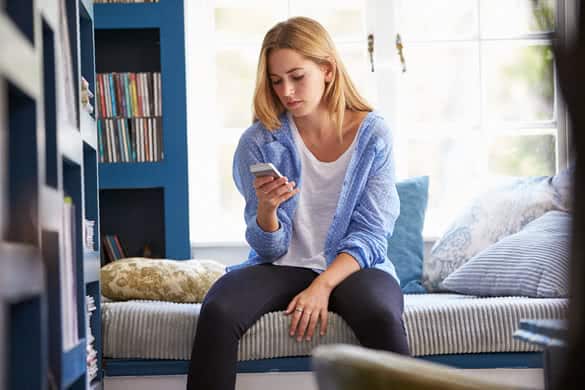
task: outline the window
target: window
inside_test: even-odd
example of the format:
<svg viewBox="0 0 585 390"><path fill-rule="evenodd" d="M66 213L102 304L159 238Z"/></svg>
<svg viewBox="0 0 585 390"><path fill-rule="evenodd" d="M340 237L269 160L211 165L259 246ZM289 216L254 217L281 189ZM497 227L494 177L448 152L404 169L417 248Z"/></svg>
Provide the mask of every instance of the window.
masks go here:
<svg viewBox="0 0 585 390"><path fill-rule="evenodd" d="M200 0L186 2L188 59L191 241L196 245L244 243L243 199L234 186L231 175L233 154L240 135L251 124L252 100L256 68L261 41L266 31L277 22L297 14L316 18L331 32L338 49L361 93L385 116L394 132L396 168L399 179L419 175L430 175L430 195L424 236L436 237L463 205L480 191L508 176L549 175L565 164L566 144L562 109L555 84L551 42L559 37L562 20L558 15L567 0L331 0L324 1L300 0L218 0L214 2ZM394 43L395 33L401 33L407 70L402 74ZM375 73L370 72L366 35L372 31L375 37Z"/></svg>
<svg viewBox="0 0 585 390"><path fill-rule="evenodd" d="M244 243L245 226L243 217L244 203L232 180L232 159L238 140L245 129L250 126L252 117L252 97L255 83L256 69L262 39L269 28L278 22L297 15L308 16L320 21L331 34L353 80L366 98L371 98L373 88L367 54L364 0L330 0L317 2L310 0L256 0L250 1L218 0L207 6L203 1L187 10L188 37L195 37L197 48L187 47L190 52L188 78L193 77L190 83L190 186L191 240L195 245L238 243ZM206 43L196 37L201 36L209 37Z"/></svg>
<svg viewBox="0 0 585 390"><path fill-rule="evenodd" d="M554 77L554 67L551 44L555 38L557 5L554 0L395 0L396 28L403 40L407 71L398 75L396 100L398 165L402 176L430 175L430 193L425 228L426 236L436 236L454 216L475 194L505 177L555 174L559 161L558 97Z"/></svg>

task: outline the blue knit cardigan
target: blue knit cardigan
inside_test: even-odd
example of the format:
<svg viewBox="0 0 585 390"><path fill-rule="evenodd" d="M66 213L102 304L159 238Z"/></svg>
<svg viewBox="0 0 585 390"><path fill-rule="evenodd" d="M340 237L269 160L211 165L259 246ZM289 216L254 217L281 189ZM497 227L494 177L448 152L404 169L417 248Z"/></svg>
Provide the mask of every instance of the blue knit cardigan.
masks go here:
<svg viewBox="0 0 585 390"><path fill-rule="evenodd" d="M388 126L378 112L369 112L361 124L353 155L349 163L334 216L325 241L324 254L328 265L342 252L349 254L358 262L361 268L377 268L387 272L398 280L395 269L387 255L387 236L392 233L399 214L400 206L395 183L392 136ZM249 170L250 165L260 162L272 162L289 181L296 181L298 188L303 186L300 158L292 136L290 124L286 114L280 115L281 127L274 131L267 130L260 122L256 122L244 132L240 139L233 161L233 178L238 189L245 199L246 239L251 248L248 259L240 264L228 267L228 271L247 266L275 261L287 252L291 238L294 215L298 201L296 196L281 204L277 211L279 226L276 232L265 232L257 223L257 208L258 202L253 184L254 177Z"/></svg>

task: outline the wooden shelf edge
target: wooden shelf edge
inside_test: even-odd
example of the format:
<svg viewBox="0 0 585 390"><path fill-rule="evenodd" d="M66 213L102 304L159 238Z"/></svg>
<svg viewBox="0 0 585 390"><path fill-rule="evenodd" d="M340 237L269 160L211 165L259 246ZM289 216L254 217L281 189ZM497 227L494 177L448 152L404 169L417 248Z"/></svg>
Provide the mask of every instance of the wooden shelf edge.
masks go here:
<svg viewBox="0 0 585 390"><path fill-rule="evenodd" d="M95 150L97 151L97 133L96 120L86 111L83 108L80 113L80 124L82 137L83 141L89 145Z"/></svg>
<svg viewBox="0 0 585 390"><path fill-rule="evenodd" d="M61 128L58 135L59 140L58 140L61 151L62 156L69 160L71 162L73 162L81 166L83 162L83 154L81 139L81 135L79 131L74 127L61 124Z"/></svg>
<svg viewBox="0 0 585 390"><path fill-rule="evenodd" d="M161 24L161 4L160 3L100 3L94 5L94 23L95 29L113 29L136 28L160 28Z"/></svg>
<svg viewBox="0 0 585 390"><path fill-rule="evenodd" d="M28 244L15 243L2 241L0 244L0 269L0 299L8 301L18 301L36 295L40 294L45 290L44 267L39 248Z"/></svg>
<svg viewBox="0 0 585 390"><path fill-rule="evenodd" d="M83 264L84 270L84 280L85 284L98 281L100 280L100 274L101 266L100 253L96 251L85 251Z"/></svg>
<svg viewBox="0 0 585 390"><path fill-rule="evenodd" d="M76 346L67 351L63 352L63 358L62 362L63 366L62 377L62 381L63 388L67 388L83 375L86 373L86 338L81 338Z"/></svg>
<svg viewBox="0 0 585 390"><path fill-rule="evenodd" d="M81 0L80 3L80 4L91 19L93 20L94 16L94 4L93 0Z"/></svg>
<svg viewBox="0 0 585 390"><path fill-rule="evenodd" d="M24 36L18 29L7 15L0 11L0 44L3 53L11 53L7 55L4 54L0 56L0 75L13 83L19 88L33 99L37 99L40 94L40 75L37 58L34 47Z"/></svg>

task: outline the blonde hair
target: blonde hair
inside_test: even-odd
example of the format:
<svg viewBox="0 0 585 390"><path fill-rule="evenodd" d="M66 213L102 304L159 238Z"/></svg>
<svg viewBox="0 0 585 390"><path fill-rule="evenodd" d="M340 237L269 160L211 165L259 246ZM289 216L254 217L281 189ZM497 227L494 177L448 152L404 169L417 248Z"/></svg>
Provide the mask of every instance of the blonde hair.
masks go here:
<svg viewBox="0 0 585 390"><path fill-rule="evenodd" d="M329 112L336 126L341 140L344 114L346 109L353 111L372 111L372 109L358 92L350 78L345 68L330 36L321 24L314 20L306 17L294 17L277 24L268 31L264 38L259 57L253 103L253 109L254 121L259 121L268 129L272 131L281 126L279 115L286 110L272 88L268 75L268 56L273 49L293 49L303 56L319 65L328 64L333 71L333 78L327 85L323 95Z"/></svg>

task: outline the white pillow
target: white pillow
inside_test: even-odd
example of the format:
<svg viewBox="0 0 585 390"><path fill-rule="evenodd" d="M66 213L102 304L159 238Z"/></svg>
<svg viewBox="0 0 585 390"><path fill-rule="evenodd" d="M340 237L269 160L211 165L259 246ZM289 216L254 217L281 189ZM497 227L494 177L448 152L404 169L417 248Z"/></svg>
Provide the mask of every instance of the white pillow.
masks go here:
<svg viewBox="0 0 585 390"><path fill-rule="evenodd" d="M520 231L525 225L549 211L555 209L555 202L556 192L551 183L552 176L515 179L510 184L501 186L484 193L474 200L455 220L432 248L429 258L424 261L422 278L423 284L429 291L438 291L442 289L438 285L448 276L476 254L505 237Z"/></svg>

